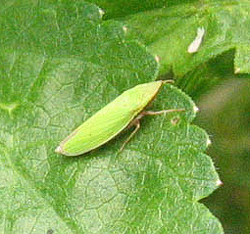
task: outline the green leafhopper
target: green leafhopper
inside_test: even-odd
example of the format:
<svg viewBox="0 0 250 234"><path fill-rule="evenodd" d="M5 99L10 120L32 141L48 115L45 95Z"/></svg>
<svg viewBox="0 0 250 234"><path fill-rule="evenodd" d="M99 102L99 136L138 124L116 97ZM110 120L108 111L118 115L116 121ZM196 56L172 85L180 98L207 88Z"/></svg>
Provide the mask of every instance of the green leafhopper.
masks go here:
<svg viewBox="0 0 250 234"><path fill-rule="evenodd" d="M124 92L119 96L87 120L70 134L66 139L62 141L55 151L68 156L77 156L90 151L106 143L127 127L136 126L135 130L131 134L122 147L121 150L125 145L139 129L140 125L139 120L145 115L155 115L177 111L183 111L183 109L175 109L158 111L154 112L150 111L143 111L146 106L154 99L163 84L170 81L159 80L148 83L140 84Z"/></svg>

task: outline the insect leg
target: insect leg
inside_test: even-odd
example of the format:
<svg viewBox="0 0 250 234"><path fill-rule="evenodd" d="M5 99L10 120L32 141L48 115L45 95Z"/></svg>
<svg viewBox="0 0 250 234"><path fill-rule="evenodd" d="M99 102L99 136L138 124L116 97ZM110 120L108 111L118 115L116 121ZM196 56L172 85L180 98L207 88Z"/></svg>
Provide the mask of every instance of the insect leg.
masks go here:
<svg viewBox="0 0 250 234"><path fill-rule="evenodd" d="M144 111L139 114L128 126L128 128L135 125L136 127L127 139L123 144L120 149L119 152L121 152L124 148L125 146L131 139L136 133L138 131L140 127L140 123L139 121L143 116L148 115L158 115L171 112L182 112L186 110L184 109L168 109L170 110L153 111Z"/></svg>
<svg viewBox="0 0 250 234"><path fill-rule="evenodd" d="M121 152L124 148L125 146L131 139L136 133L139 129L140 127L140 123L138 118L137 118L135 119L134 119L132 123L131 122L130 126L135 125L136 125L136 127L127 139L123 144L120 149L119 152Z"/></svg>
<svg viewBox="0 0 250 234"><path fill-rule="evenodd" d="M155 111L144 111L140 114L144 116L145 115L157 115L173 112L182 112L186 110L184 109L171 109L167 110Z"/></svg>

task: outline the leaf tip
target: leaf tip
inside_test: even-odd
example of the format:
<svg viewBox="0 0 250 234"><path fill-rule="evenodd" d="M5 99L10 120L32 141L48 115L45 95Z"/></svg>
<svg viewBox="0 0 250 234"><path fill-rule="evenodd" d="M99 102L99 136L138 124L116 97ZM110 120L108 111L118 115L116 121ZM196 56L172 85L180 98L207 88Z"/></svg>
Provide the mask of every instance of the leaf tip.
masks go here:
<svg viewBox="0 0 250 234"><path fill-rule="evenodd" d="M235 68L235 74L237 74L241 72L241 69L239 68Z"/></svg>
<svg viewBox="0 0 250 234"><path fill-rule="evenodd" d="M160 59L161 58L157 55L154 56L156 57L154 57L157 63L159 63Z"/></svg>
<svg viewBox="0 0 250 234"><path fill-rule="evenodd" d="M207 147L208 146L212 144L210 143L212 143L210 139L208 138L206 142Z"/></svg>
<svg viewBox="0 0 250 234"><path fill-rule="evenodd" d="M198 107L194 105L193 108L194 113L196 113L200 110L199 109Z"/></svg>
<svg viewBox="0 0 250 234"><path fill-rule="evenodd" d="M216 182L216 184L218 187L223 185L223 182L222 181L218 179Z"/></svg>

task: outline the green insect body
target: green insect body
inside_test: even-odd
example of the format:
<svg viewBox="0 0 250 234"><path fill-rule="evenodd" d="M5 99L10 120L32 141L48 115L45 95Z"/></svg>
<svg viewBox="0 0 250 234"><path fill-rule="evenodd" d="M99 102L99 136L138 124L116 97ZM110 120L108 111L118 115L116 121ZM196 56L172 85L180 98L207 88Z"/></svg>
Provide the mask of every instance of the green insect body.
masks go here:
<svg viewBox="0 0 250 234"><path fill-rule="evenodd" d="M66 139L62 141L58 147L57 146L56 152L69 156L75 156L83 154L92 150L104 144L121 132L125 128L132 122L155 97L159 91L161 87L166 81L160 80L152 82L138 85L126 91L119 96L87 120L70 134ZM139 128L139 124L137 127Z"/></svg>

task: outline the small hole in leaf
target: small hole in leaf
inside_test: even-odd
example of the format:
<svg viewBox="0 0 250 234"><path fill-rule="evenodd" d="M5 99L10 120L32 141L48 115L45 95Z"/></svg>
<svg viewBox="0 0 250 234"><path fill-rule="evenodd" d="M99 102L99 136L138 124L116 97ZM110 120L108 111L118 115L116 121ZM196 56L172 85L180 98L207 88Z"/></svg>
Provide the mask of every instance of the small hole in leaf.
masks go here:
<svg viewBox="0 0 250 234"><path fill-rule="evenodd" d="M174 125L178 124L180 120L180 118L179 117L175 117L171 119L171 123Z"/></svg>

